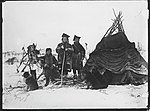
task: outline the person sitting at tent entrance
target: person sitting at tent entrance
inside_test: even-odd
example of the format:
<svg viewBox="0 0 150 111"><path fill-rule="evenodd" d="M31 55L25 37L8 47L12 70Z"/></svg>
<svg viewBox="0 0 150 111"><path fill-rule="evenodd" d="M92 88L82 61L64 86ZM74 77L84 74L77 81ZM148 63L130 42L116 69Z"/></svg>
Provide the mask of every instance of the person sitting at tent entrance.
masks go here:
<svg viewBox="0 0 150 111"><path fill-rule="evenodd" d="M46 55L42 57L43 61L42 65L43 63L43 66L44 74L46 78L46 82L45 86L46 86L49 84L50 78L53 83L55 80L56 75L55 75L54 71L55 67L59 64L58 63L56 59L52 54L52 49L51 48L47 48L46 51Z"/></svg>
<svg viewBox="0 0 150 111"><path fill-rule="evenodd" d="M77 70L78 72L78 78L77 79L79 80L81 76L80 73L80 71L83 67L83 60L85 56L85 50L83 46L81 45L79 41L81 37L79 37L75 35L73 40L74 42L73 46L72 44L74 50L72 60L72 67L74 75L74 79L75 78L77 77L76 72Z"/></svg>
<svg viewBox="0 0 150 111"><path fill-rule="evenodd" d="M63 73L63 75L67 76L66 75L69 73L67 72L71 72L72 66L72 57L73 49L71 44L69 44L69 39L68 39L70 36L64 33L62 35L62 42L57 45L56 51L58 54L58 65L60 73L64 72Z"/></svg>

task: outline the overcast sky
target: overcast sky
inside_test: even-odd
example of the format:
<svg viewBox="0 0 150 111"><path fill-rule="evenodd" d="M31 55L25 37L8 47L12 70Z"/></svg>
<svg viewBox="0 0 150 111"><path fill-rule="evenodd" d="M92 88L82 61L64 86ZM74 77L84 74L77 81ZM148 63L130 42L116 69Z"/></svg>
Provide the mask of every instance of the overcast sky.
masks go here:
<svg viewBox="0 0 150 111"><path fill-rule="evenodd" d="M50 2L45 1L43 2L35 2L37 1L31 2L32 1L24 2L7 2L2 3L3 10L2 8L3 20L3 51L15 50L16 51L21 51L22 46L28 47L27 46L33 43L37 43L37 48L45 48L50 47L56 49L57 44L61 42L61 37L62 33L66 33L70 35L70 41L71 45L73 42L72 40L74 35L81 36L81 43L85 48L85 43L88 43L88 48L90 51L94 50L96 45L101 39L108 29L113 23L111 19L114 19L114 15L112 9L114 8L117 14L120 11L122 11L124 20L123 23L126 35L131 42L141 42L144 49L147 50L148 39L147 18L148 20L147 7L147 1L128 1L114 2L106 1L100 2L96 1L92 2L91 1L83 2L60 2L56 1Z"/></svg>

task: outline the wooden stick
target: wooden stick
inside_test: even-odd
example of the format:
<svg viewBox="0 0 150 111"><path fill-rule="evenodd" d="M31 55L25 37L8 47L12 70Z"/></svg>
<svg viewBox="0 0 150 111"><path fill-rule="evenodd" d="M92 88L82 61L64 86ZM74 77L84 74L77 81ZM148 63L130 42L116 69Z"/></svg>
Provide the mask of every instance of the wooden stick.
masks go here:
<svg viewBox="0 0 150 111"><path fill-rule="evenodd" d="M22 70L21 72L24 72L25 68L28 66L29 62L29 59L27 63L25 66Z"/></svg>
<svg viewBox="0 0 150 111"><path fill-rule="evenodd" d="M115 17L117 17L115 13L115 12L114 8L113 10Z"/></svg>
<svg viewBox="0 0 150 111"><path fill-rule="evenodd" d="M44 75L43 71L38 77L36 80L37 80L43 75Z"/></svg>
<svg viewBox="0 0 150 111"><path fill-rule="evenodd" d="M21 61L18 67L17 68L17 72L19 68L23 62L23 60L27 55L27 53L26 53L21 60Z"/></svg>
<svg viewBox="0 0 150 111"><path fill-rule="evenodd" d="M62 86L63 80L63 74L64 70L63 72L64 68L65 56L65 50L64 52L63 61L62 65L61 76L61 81L60 88Z"/></svg>
<svg viewBox="0 0 150 111"><path fill-rule="evenodd" d="M113 8L113 12L115 16L115 19L110 19L113 21L114 21L111 27L108 29L103 37L105 37L112 34L115 30L116 31L117 28L118 30L119 31L124 31L122 24L122 20L121 19L123 18L122 13L120 10L118 16L116 14L114 9Z"/></svg>

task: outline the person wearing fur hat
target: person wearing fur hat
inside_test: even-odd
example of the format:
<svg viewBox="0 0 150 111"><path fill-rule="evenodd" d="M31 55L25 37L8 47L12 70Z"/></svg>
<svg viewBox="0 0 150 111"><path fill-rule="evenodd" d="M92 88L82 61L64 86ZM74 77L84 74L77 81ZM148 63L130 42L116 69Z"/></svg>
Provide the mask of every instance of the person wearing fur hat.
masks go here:
<svg viewBox="0 0 150 111"><path fill-rule="evenodd" d="M57 45L56 51L58 54L58 65L60 73L62 72L62 66L63 68L63 76L67 76L68 72L71 72L72 66L72 56L73 50L72 46L69 42L69 38L70 36L64 33L62 35L62 42ZM63 63L64 60L64 65Z"/></svg>
<svg viewBox="0 0 150 111"><path fill-rule="evenodd" d="M75 35L73 40L74 42L73 46L72 44L74 50L72 60L72 67L74 75L74 78L80 80L81 79L80 76L81 78L80 71L82 69L83 65L83 60L85 56L85 50L83 46L81 45L79 41L81 37ZM78 76L77 77L76 70L78 72Z"/></svg>

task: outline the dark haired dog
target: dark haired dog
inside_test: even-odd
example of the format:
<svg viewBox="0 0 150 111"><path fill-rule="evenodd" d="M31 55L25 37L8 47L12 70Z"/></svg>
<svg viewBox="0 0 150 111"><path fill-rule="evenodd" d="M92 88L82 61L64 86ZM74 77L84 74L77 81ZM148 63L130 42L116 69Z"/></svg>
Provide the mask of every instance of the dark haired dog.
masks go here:
<svg viewBox="0 0 150 111"><path fill-rule="evenodd" d="M103 73L107 72L102 68L101 67L97 68L93 65L86 64L82 70L81 69L82 80L86 80L87 88L94 89L100 89L107 88L109 83L108 79L110 79L106 76L111 76Z"/></svg>
<svg viewBox="0 0 150 111"><path fill-rule="evenodd" d="M29 72L24 72L23 77L25 78L25 82L27 85L27 91L31 91L35 90L39 88L37 83L36 78L35 80L33 76L30 76Z"/></svg>
<svg viewBox="0 0 150 111"><path fill-rule="evenodd" d="M86 71L88 72L82 72L82 76L84 74L85 75L84 79L86 80L87 88L88 90L88 88L93 89L101 89L109 87L108 86L108 85L107 81L103 75L99 74L100 73L96 70L91 71L93 72Z"/></svg>

